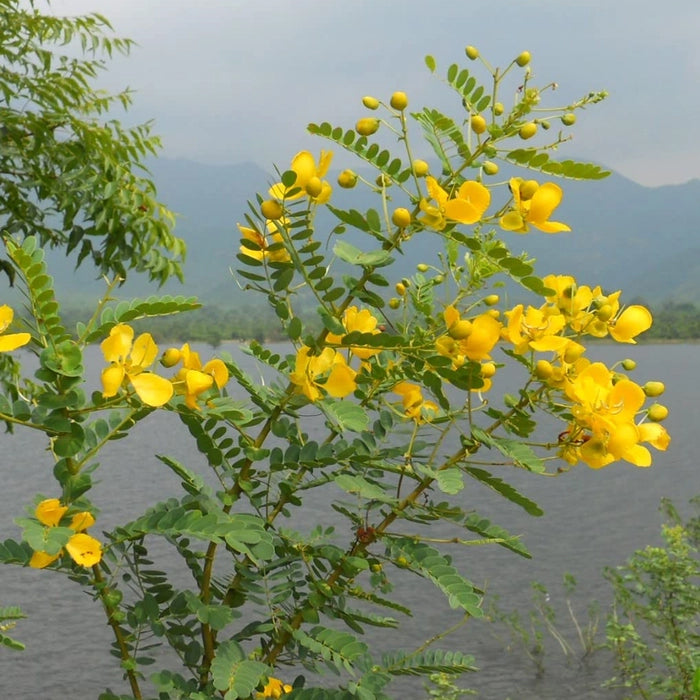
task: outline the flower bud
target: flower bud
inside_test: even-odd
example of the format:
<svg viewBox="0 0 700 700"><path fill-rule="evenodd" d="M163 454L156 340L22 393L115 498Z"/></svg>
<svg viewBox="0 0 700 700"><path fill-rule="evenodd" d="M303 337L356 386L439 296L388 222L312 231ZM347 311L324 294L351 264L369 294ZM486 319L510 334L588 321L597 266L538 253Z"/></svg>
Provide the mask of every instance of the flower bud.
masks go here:
<svg viewBox="0 0 700 700"><path fill-rule="evenodd" d="M459 320L452 324L448 330L449 336L457 340L461 340L466 338L472 333L472 323L467 320Z"/></svg>
<svg viewBox="0 0 700 700"><path fill-rule="evenodd" d="M406 292L406 286L401 282L397 282L395 286L396 293L400 296L405 296Z"/></svg>
<svg viewBox="0 0 700 700"><path fill-rule="evenodd" d="M429 267L427 264L423 263L419 263L416 267L419 272L424 273L428 271Z"/></svg>
<svg viewBox="0 0 700 700"><path fill-rule="evenodd" d="M181 351L178 349L173 347L166 350L161 357L160 363L163 367L170 368L174 366L180 362L181 356Z"/></svg>
<svg viewBox="0 0 700 700"><path fill-rule="evenodd" d="M573 113L567 113L561 116L561 122L566 126L572 126L576 121L576 115Z"/></svg>
<svg viewBox="0 0 700 700"><path fill-rule="evenodd" d="M391 179L383 173L376 178L375 182L378 187L388 188L393 184Z"/></svg>
<svg viewBox="0 0 700 700"><path fill-rule="evenodd" d="M429 164L423 160L417 159L412 161L412 167L414 174L418 177L423 177L427 175L429 171Z"/></svg>
<svg viewBox="0 0 700 700"><path fill-rule="evenodd" d="M390 106L394 109L402 111L406 108L408 104L408 100L407 96L405 92L398 91L393 93L390 99Z"/></svg>
<svg viewBox="0 0 700 700"><path fill-rule="evenodd" d="M482 166L484 174L491 176L497 174L499 171L499 167L497 164L490 161L485 161Z"/></svg>
<svg viewBox="0 0 700 700"><path fill-rule="evenodd" d="M665 386L663 382L657 381L647 381L642 387L643 390L646 396L651 397L655 397L659 396L663 394L665 390Z"/></svg>
<svg viewBox="0 0 700 700"><path fill-rule="evenodd" d="M524 67L530 63L531 58L531 54L527 51L523 51L517 56L515 60L516 64L520 67Z"/></svg>
<svg viewBox="0 0 700 700"><path fill-rule="evenodd" d="M538 360L535 366L534 372L536 377L541 380L545 380L551 377L553 373L554 369L552 365L549 361L545 360Z"/></svg>
<svg viewBox="0 0 700 700"><path fill-rule="evenodd" d="M401 304L401 300L395 297L391 297L388 303L388 304L391 309L395 310L399 308Z"/></svg>
<svg viewBox="0 0 700 700"><path fill-rule="evenodd" d="M479 56L479 52L477 48L473 46L469 45L465 49L466 56L471 60L476 60Z"/></svg>
<svg viewBox="0 0 700 700"><path fill-rule="evenodd" d="M493 308L488 310L484 313L489 316L495 319L499 318L501 313L499 309L493 309Z"/></svg>
<svg viewBox="0 0 700 700"><path fill-rule="evenodd" d="M358 120L356 124L356 130L360 135L364 136L368 136L374 134L378 130L380 123L379 119L369 117L365 117Z"/></svg>
<svg viewBox="0 0 700 700"><path fill-rule="evenodd" d="M316 197L321 194L323 187L322 183L319 177L313 175L308 181L305 188L306 193L311 197Z"/></svg>
<svg viewBox="0 0 700 700"><path fill-rule="evenodd" d="M627 358L621 362L622 367L627 371L631 371L635 369L637 364L633 359Z"/></svg>
<svg viewBox="0 0 700 700"><path fill-rule="evenodd" d="M519 137L525 140L532 138L537 132L537 124L534 122L528 122L521 127L519 131Z"/></svg>
<svg viewBox="0 0 700 700"><path fill-rule="evenodd" d="M398 227L403 229L409 226L411 222L411 214L407 209L403 208L398 208L393 211L392 217L392 222Z"/></svg>
<svg viewBox="0 0 700 700"><path fill-rule="evenodd" d="M444 275L440 274L437 274L433 279L434 282L437 286L437 284L441 284L444 280Z"/></svg>
<svg viewBox="0 0 700 700"><path fill-rule="evenodd" d="M647 416L650 421L655 422L660 422L666 419L669 413L668 407L658 403L653 403L649 408L647 412Z"/></svg>
<svg viewBox="0 0 700 700"><path fill-rule="evenodd" d="M604 304L596 311L596 317L601 321L605 322L609 321L613 314L613 307L609 304Z"/></svg>
<svg viewBox="0 0 700 700"><path fill-rule="evenodd" d="M486 362L481 365L481 374L483 378L490 378L494 376L497 370L495 363L491 362Z"/></svg>
<svg viewBox="0 0 700 700"><path fill-rule="evenodd" d="M362 102L365 107L372 110L376 110L379 106L379 100L371 96L366 96L362 98Z"/></svg>
<svg viewBox="0 0 700 700"><path fill-rule="evenodd" d="M539 183L535 180L528 180L522 182L519 187L519 191L520 197L522 201L527 201L531 200L534 195L539 187Z"/></svg>
<svg viewBox="0 0 700 700"><path fill-rule="evenodd" d="M277 220L283 216L283 209L280 203L275 200L264 200L261 205L261 212L266 219Z"/></svg>
<svg viewBox="0 0 700 700"><path fill-rule="evenodd" d="M493 106L493 112L495 116L499 116L503 114L504 110L504 105L500 102L496 102Z"/></svg>
<svg viewBox="0 0 700 700"><path fill-rule="evenodd" d="M486 120L483 116L479 115L472 115L470 119L471 129L477 134L483 134L487 128L487 124Z"/></svg>
<svg viewBox="0 0 700 700"><path fill-rule="evenodd" d="M346 169L341 172L338 176L337 181L340 187L347 189L351 189L356 185L358 178L357 174L350 169Z"/></svg>
<svg viewBox="0 0 700 700"><path fill-rule="evenodd" d="M500 298L498 294L493 294L486 296L483 301L488 306L493 306L499 302Z"/></svg>
<svg viewBox="0 0 700 700"><path fill-rule="evenodd" d="M548 130L552 127L551 126L550 122L546 120L540 120L539 123L543 130Z"/></svg>

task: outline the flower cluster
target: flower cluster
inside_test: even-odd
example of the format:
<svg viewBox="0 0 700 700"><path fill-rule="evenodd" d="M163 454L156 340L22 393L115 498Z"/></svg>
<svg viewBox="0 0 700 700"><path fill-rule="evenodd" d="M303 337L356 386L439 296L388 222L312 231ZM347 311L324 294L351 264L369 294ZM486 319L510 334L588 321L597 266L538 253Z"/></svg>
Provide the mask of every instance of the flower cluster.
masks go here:
<svg viewBox="0 0 700 700"><path fill-rule="evenodd" d="M96 522L91 513L85 511L74 514L66 527L76 533L69 537L65 545L65 549L76 564L85 567L91 567L100 562L102 555L101 542L84 532ZM40 502L35 509L35 516L47 529L59 526L61 521L68 511L68 507L61 505L59 499L47 499ZM54 553L42 551L35 551L30 560L29 565L34 568L44 568L58 559L63 553L62 549Z"/></svg>
<svg viewBox="0 0 700 700"><path fill-rule="evenodd" d="M143 333L134 340L134 330L126 324L117 324L110 330L110 336L100 344L105 360L111 364L102 371L103 397L108 398L115 396L123 385L130 385L143 403L153 407L163 406L176 394L184 396L186 406L195 410L199 409L197 398L215 385L220 391L228 381L229 375L226 366L220 359L213 359L203 365L197 352L192 351L187 343L179 349L171 348L164 353L160 363L169 368L182 363L181 367L173 378L169 380L147 370L154 362L159 352L158 347L149 333Z"/></svg>
<svg viewBox="0 0 700 700"><path fill-rule="evenodd" d="M262 692L258 692L256 696L259 700L270 699L277 700L286 694L292 692L293 688L291 685L287 684L276 678L270 677Z"/></svg>

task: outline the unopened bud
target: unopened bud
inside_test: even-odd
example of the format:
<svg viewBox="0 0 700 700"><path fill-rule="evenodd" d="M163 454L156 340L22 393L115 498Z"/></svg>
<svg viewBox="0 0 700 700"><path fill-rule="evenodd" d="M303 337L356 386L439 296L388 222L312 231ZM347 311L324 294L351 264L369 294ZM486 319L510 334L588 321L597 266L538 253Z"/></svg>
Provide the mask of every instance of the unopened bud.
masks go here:
<svg viewBox="0 0 700 700"><path fill-rule="evenodd" d="M316 197L321 194L323 187L322 183L319 177L314 176L308 179L305 189L306 193L311 197Z"/></svg>
<svg viewBox="0 0 700 700"><path fill-rule="evenodd" d="M537 132L537 124L534 122L528 122L521 127L519 131L519 135L521 139L526 140L534 137Z"/></svg>
<svg viewBox="0 0 700 700"><path fill-rule="evenodd" d="M647 412L647 416L650 421L655 422L660 422L664 420L668 417L669 411L667 407L663 405L658 403L653 403L649 408Z"/></svg>
<svg viewBox="0 0 700 700"><path fill-rule="evenodd" d="M521 183L519 188L519 192L521 200L526 201L531 200L534 195L539 187L539 183L534 179L532 180L528 180Z"/></svg>
<svg viewBox="0 0 700 700"><path fill-rule="evenodd" d="M395 286L396 293L400 296L405 296L406 292L406 286L402 282L398 282Z"/></svg>
<svg viewBox="0 0 700 700"><path fill-rule="evenodd" d="M503 114L504 110L504 105L499 102L495 102L493 106L493 112L495 116L499 116Z"/></svg>
<svg viewBox="0 0 700 700"><path fill-rule="evenodd" d="M479 115L473 115L470 119L471 128L474 133L479 134L483 134L487 128L487 124L486 120L483 116Z"/></svg>
<svg viewBox="0 0 700 700"><path fill-rule="evenodd" d="M424 273L428 271L429 267L430 266L424 263L418 263L416 267L419 272Z"/></svg>
<svg viewBox="0 0 700 700"><path fill-rule="evenodd" d="M449 336L457 340L461 340L466 338L472 333L472 323L467 320L459 320L452 324L448 330Z"/></svg>
<svg viewBox="0 0 700 700"><path fill-rule="evenodd" d="M379 106L379 100L371 96L366 96L362 98L362 102L365 107L372 110L376 110Z"/></svg>
<svg viewBox="0 0 700 700"><path fill-rule="evenodd" d="M561 116L561 122L566 126L572 126L576 121L576 115L573 113L567 113Z"/></svg>
<svg viewBox="0 0 700 700"><path fill-rule="evenodd" d="M535 366L534 372L536 377L541 380L545 380L551 377L553 373L554 369L552 365L549 361L545 360L538 360Z"/></svg>
<svg viewBox="0 0 700 700"><path fill-rule="evenodd" d="M261 205L261 212L266 219L277 220L283 216L283 209L280 203L275 200L264 200Z"/></svg>
<svg viewBox="0 0 700 700"><path fill-rule="evenodd" d="M395 297L391 297L389 301L389 307L394 310L398 309L400 307L401 303L400 299L399 299Z"/></svg>
<svg viewBox="0 0 700 700"><path fill-rule="evenodd" d="M397 110L402 111L406 108L408 104L408 100L407 96L405 92L398 91L393 93L390 99L390 104L392 108Z"/></svg>
<svg viewBox="0 0 700 700"><path fill-rule="evenodd" d="M643 390L646 396L651 397L655 397L659 396L663 394L665 390L665 383L658 381L647 381L642 387Z"/></svg>
<svg viewBox="0 0 700 700"><path fill-rule="evenodd" d="M488 306L493 306L499 302L500 298L498 294L493 294L486 296L483 301Z"/></svg>
<svg viewBox="0 0 700 700"><path fill-rule="evenodd" d="M482 166L483 172L487 175L491 176L497 174L499 171L499 167L497 164L490 161L485 161Z"/></svg>
<svg viewBox="0 0 700 700"><path fill-rule="evenodd" d="M161 355L160 363L163 367L170 368L176 365L180 361L181 357L181 351L176 348L170 348L165 350L162 356Z"/></svg>
<svg viewBox="0 0 700 700"><path fill-rule="evenodd" d="M622 367L627 371L631 371L635 369L637 365L636 361L632 360L634 359L626 358L628 359L624 359L621 363Z"/></svg>
<svg viewBox="0 0 700 700"><path fill-rule="evenodd" d="M479 56L479 52L477 48L473 46L470 45L465 48L465 52L467 57L471 60L476 60Z"/></svg>
<svg viewBox="0 0 700 700"><path fill-rule="evenodd" d="M340 187L347 189L353 188L356 184L358 179L358 175L350 169L346 169L341 172L338 176L337 181Z"/></svg>
<svg viewBox="0 0 700 700"><path fill-rule="evenodd" d="M423 177L427 175L429 171L429 164L423 160L417 159L412 162L412 166L414 174L418 177Z"/></svg>
<svg viewBox="0 0 700 700"><path fill-rule="evenodd" d="M409 226L411 222L411 215L409 211L405 208L398 208L393 211L392 217L392 222L398 227L403 229Z"/></svg>
<svg viewBox="0 0 700 700"><path fill-rule="evenodd" d="M523 67L529 64L531 59L531 54L527 51L523 51L516 57L515 62L519 67Z"/></svg>
<svg viewBox="0 0 700 700"><path fill-rule="evenodd" d="M369 117L365 117L358 120L356 124L356 130L360 135L367 136L374 134L378 130L380 123L379 119Z"/></svg>
<svg viewBox="0 0 700 700"><path fill-rule="evenodd" d="M481 365L481 373L482 377L486 378L490 378L494 376L497 370L495 363L491 362L486 362Z"/></svg>

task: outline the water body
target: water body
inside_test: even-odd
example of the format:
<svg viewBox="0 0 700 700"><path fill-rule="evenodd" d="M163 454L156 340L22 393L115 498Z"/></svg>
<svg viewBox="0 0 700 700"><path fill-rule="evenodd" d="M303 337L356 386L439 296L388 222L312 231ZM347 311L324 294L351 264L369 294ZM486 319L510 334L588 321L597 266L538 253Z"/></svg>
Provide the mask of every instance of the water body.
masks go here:
<svg viewBox="0 0 700 700"><path fill-rule="evenodd" d="M561 604L561 574L568 570L580 581L575 601L580 613L592 598L607 603L611 595L600 573L604 566L621 564L636 549L659 541L659 500L668 496L683 510L691 496L700 492L696 455L700 446L697 403L700 392L697 345L649 345L628 349L638 362L638 380L662 379L668 387L663 400L672 412L666 424L674 440L667 453L654 452L655 464L650 470L617 463L597 472L582 465L557 478L544 478L511 470L501 476L542 506L546 515L536 519L477 485L469 484L458 498L512 532L521 534L534 559L528 561L500 547L454 547L454 565L472 581L499 595L504 608L528 607L531 580L539 580L551 590L555 607ZM0 606L21 605L29 617L13 633L28 645L24 653L0 649L0 697L4 700L89 700L94 700L108 685L116 694L129 692L116 662L107 652L112 639L100 607L75 585L54 573L4 566L0 568ZM98 524L104 528L140 514L146 507L180 492L179 482L152 454L169 454L188 463L204 465L175 417L158 411L124 440L114 442L102 453L93 500L102 511ZM612 672L601 655L584 667L565 664L562 656L551 650L545 675L536 679L532 665L520 654L507 654L486 623L471 621L436 646L474 654L481 670L462 681L488 700L511 698L586 699L623 697L599 686ZM0 494L0 539L19 536L13 521L39 492L52 497L51 460L37 434L22 430L1 437L3 484ZM414 648L461 618L459 611L451 610L438 592L420 578L401 578L396 588L416 614L397 630L369 631L386 648ZM418 678L392 684L390 694L403 700L421 700L427 696ZM625 356L625 347L601 345L590 350L591 357L611 363ZM308 503L298 528L310 528L325 516L322 504ZM96 371L101 363L97 350L86 358Z"/></svg>

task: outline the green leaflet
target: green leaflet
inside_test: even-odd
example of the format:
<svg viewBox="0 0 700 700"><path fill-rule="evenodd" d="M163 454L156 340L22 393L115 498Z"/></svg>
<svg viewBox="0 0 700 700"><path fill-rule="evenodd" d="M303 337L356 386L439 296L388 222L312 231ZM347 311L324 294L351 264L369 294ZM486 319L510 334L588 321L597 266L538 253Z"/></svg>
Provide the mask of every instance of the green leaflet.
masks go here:
<svg viewBox="0 0 700 700"><path fill-rule="evenodd" d="M480 607L481 596L469 581L463 578L440 552L426 544L405 538L397 538L392 540L390 545L391 555L395 561L401 557L409 560L411 569L430 579L447 597L451 608L461 608L474 617L482 617L483 613Z"/></svg>
<svg viewBox="0 0 700 700"><path fill-rule="evenodd" d="M388 265L392 263L393 259L386 250L377 250L369 252L364 252L346 241L340 239L333 248L334 254L342 260L351 264L366 267L379 267Z"/></svg>
<svg viewBox="0 0 700 700"><path fill-rule="evenodd" d="M135 299L128 302L124 301L104 309L100 317L99 325L90 331L84 324L78 324L77 332L83 343L88 344L107 337L112 327L120 323L128 323L137 319L170 315L201 308L201 304L193 297L162 295L164 296L153 296L143 299Z"/></svg>
<svg viewBox="0 0 700 700"><path fill-rule="evenodd" d="M571 160L557 161L550 158L548 154L537 149L531 148L529 149L516 149L504 155L504 159L518 165L534 170L564 178L587 180L598 180L609 176L611 173L594 164L577 162Z"/></svg>
<svg viewBox="0 0 700 700"><path fill-rule="evenodd" d="M329 663L339 671L345 670L353 676L359 667L362 671L362 657L367 657L367 645L348 633L335 630L318 625L307 632L296 628L292 633L295 640L314 654L321 660Z"/></svg>
<svg viewBox="0 0 700 700"><path fill-rule="evenodd" d="M366 429L369 424L369 418L364 410L359 406L348 401L342 401L329 399L325 399L316 403L321 408L331 424L336 427L342 433L347 431L354 432L360 432Z"/></svg>
<svg viewBox="0 0 700 700"><path fill-rule="evenodd" d="M507 499L520 506L531 515L536 516L540 516L545 513L538 505L518 492L515 488L498 478L493 476L485 470L474 467L464 467L464 471L477 480L483 483L499 493Z"/></svg>
<svg viewBox="0 0 700 700"><path fill-rule="evenodd" d="M216 656L211 665L214 687L220 691L225 691L224 700L235 700L239 698L248 698L254 690L270 673L270 669L263 663L246 659L243 649L234 641L228 641L219 645Z"/></svg>
<svg viewBox="0 0 700 700"><path fill-rule="evenodd" d="M527 445L512 439L493 436L478 428L474 428L472 434L474 438L489 448L495 448L505 456L513 460L514 466L526 469L536 473L542 473L546 470L543 460L535 454L533 450Z"/></svg>
<svg viewBox="0 0 700 700"><path fill-rule="evenodd" d="M466 655L458 651L449 651L437 649L430 649L417 654L403 651L393 651L382 655L382 668L391 675L426 675L430 673L442 673L458 675L467 672L477 671L474 656Z"/></svg>

